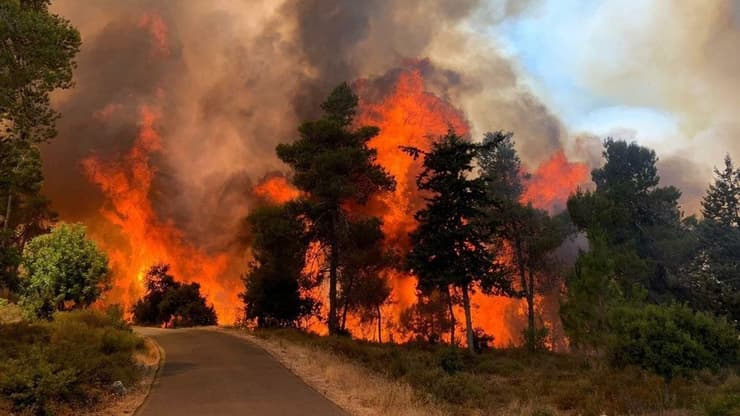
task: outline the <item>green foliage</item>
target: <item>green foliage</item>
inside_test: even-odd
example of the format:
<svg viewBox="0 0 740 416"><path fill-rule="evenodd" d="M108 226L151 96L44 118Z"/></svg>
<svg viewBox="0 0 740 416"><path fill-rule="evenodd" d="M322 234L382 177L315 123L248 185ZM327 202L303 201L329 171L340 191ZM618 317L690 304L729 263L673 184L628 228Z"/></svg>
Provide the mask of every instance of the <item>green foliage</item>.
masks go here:
<svg viewBox="0 0 740 416"><path fill-rule="evenodd" d="M636 365L660 375L668 382L678 376L692 376L697 370L708 369L714 371L737 364L740 357L740 342L737 331L724 320L719 320L705 313L693 311L686 306L675 304L670 306L650 305L639 307L623 306L615 309L610 313L609 324L611 333L607 351L610 362L615 366Z"/></svg>
<svg viewBox="0 0 740 416"><path fill-rule="evenodd" d="M493 144L478 144L470 142L450 131L447 135L439 138L428 153L412 148L404 149L414 157L424 153L422 170L417 179L417 185L420 190L429 192L430 196L426 198L427 207L414 214L419 226L410 234L412 247L407 257L407 268L417 276L419 289L425 291L437 289L445 293L450 285L461 289L466 317L466 329L469 348L474 348L469 296L473 283L478 283L488 292L509 293L508 281L495 266L495 258L488 246L490 231L481 208L489 202L485 187L485 179L481 177L471 177L475 167L476 159L484 148Z"/></svg>
<svg viewBox="0 0 740 416"><path fill-rule="evenodd" d="M169 272L170 266L166 264L155 264L147 271L146 278L147 293L133 306L133 319L135 323L142 325L158 325L165 324L169 326L181 326L186 327L204 325L214 325L218 322L213 306L207 305L205 299L200 293L200 285L194 282L189 284L177 282Z"/></svg>
<svg viewBox="0 0 740 416"><path fill-rule="evenodd" d="M27 244L23 257L22 301L28 308L39 316L49 318L53 312L85 307L96 301L107 287L109 282L108 256L98 248L96 244L87 238L85 227L78 224L73 225L61 223L49 234L36 237Z"/></svg>
<svg viewBox="0 0 740 416"><path fill-rule="evenodd" d="M376 162L377 151L368 146L368 142L379 133L379 128L372 126L353 127L358 98L346 83L335 88L321 107L324 113L320 119L303 123L298 129L299 139L290 144L279 144L276 149L278 157L293 169L293 184L308 196L303 205L312 238L320 242L327 248L329 267L329 331L336 334L340 328L338 317L338 282L343 242L350 241L346 208L347 204L365 204L374 193L392 190L395 186L395 180Z"/></svg>
<svg viewBox="0 0 740 416"><path fill-rule="evenodd" d="M128 386L139 378L140 374L133 362L133 354L144 347L143 340L131 332L116 313L106 314L90 310L56 313L53 321L32 323L24 322L0 325L0 397L9 400L17 410L29 410L38 414L53 414L57 403L79 403L88 402L96 398L90 395L91 388L105 388L118 379Z"/></svg>
<svg viewBox="0 0 740 416"><path fill-rule="evenodd" d="M557 263L553 255L554 250L560 246L566 235L566 229L557 218L550 217L548 213L521 202L526 182L530 177L524 171L514 146L513 135L509 133L495 132L486 134L483 142L487 145L480 154L478 163L486 185L486 192L490 202L484 209L487 220L494 232L490 244L494 252L504 252L503 243L507 244L513 252L513 266L506 273L513 278L516 275L517 295L526 299L528 306L528 328L525 334L525 343L531 350L538 345L535 338L539 331L535 326L534 294L551 290L558 276Z"/></svg>
<svg viewBox="0 0 740 416"><path fill-rule="evenodd" d="M314 286L312 281L302 273L309 242L306 231L306 224L297 214L294 205L260 207L252 211L246 221L247 233L250 238L253 259L250 265L250 269L244 278L245 290L241 295L245 305L246 319L256 319L258 327L283 327L296 326L300 319L314 314L317 306L313 300L303 294Z"/></svg>
<svg viewBox="0 0 740 416"><path fill-rule="evenodd" d="M589 239L603 238L609 246L625 253L631 251L634 255L625 255L624 259L630 259L630 263L618 262L615 270L616 278L627 294L629 288L637 284L647 289L650 300L659 301L675 298L682 299L677 282L682 266L689 262L694 252L689 231L681 220L681 213L678 207L679 191L673 187L660 187L656 164L657 159L654 151L632 143L607 139L604 144L605 164L592 172L592 178L596 185L596 191L579 192L568 200L568 210L574 224L582 231L588 233Z"/></svg>
<svg viewBox="0 0 740 416"><path fill-rule="evenodd" d="M699 243L699 248L694 267L687 285L691 288L693 303L696 307L726 316L738 326L740 326L740 169L735 168L731 159L728 155L725 159L725 168L721 171L715 168L715 182L710 185L702 202L703 221L697 227Z"/></svg>
<svg viewBox="0 0 740 416"><path fill-rule="evenodd" d="M362 322L369 322L381 319L380 308L390 297L391 289L387 280L381 273L396 266L397 256L390 250L385 247L384 235L381 228L381 222L375 218L369 219L352 221L348 224L349 232L349 240L344 243L344 251L342 264L342 272L339 279L341 290L339 294L339 301L343 310L340 325L342 329L346 329L347 314L351 312L357 314Z"/></svg>
<svg viewBox="0 0 740 416"><path fill-rule="evenodd" d="M0 95L0 117L3 127L8 129L1 136L38 143L49 140L56 135L54 124L59 115L50 107L49 95L54 89L72 87L72 72L75 66L74 58L78 51L81 43L80 34L66 19L48 12L46 2L34 2L10 0L0 3L0 37L5 45L0 51Z"/></svg>
<svg viewBox="0 0 740 416"><path fill-rule="evenodd" d="M574 270L566 279L567 292L565 298L561 300L560 314L562 322L571 343L575 347L587 350L597 350L605 345L609 329L609 314L612 308L620 304L624 301L622 292L618 283L616 274L618 257L608 246L604 239L599 237L593 237L590 243L589 251L582 253L578 258Z"/></svg>

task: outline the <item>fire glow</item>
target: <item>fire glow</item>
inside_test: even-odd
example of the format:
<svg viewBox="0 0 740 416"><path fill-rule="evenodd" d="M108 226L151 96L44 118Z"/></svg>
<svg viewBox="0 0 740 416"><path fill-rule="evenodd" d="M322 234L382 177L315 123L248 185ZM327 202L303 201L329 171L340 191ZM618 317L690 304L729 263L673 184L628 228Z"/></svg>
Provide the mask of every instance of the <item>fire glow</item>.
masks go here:
<svg viewBox="0 0 740 416"><path fill-rule="evenodd" d="M109 255L113 272L113 289L106 295L105 302L109 304L120 304L128 310L144 293L144 275L149 267L158 262L169 263L177 280L196 281L201 285L203 292L214 306L221 324L233 323L237 315L239 286L224 278L229 258L225 253L209 255L185 241L182 232L170 222L161 220L155 211L150 200L153 179L157 173L152 167L150 159L153 154L163 150L160 136L156 129L156 124L161 115L159 109L152 107L142 107L139 112L139 133L131 150L118 161L104 161L91 156L82 162L83 170L90 181L98 186L105 196L108 203L101 211L103 218L118 228L112 232L103 232L104 227L92 228L92 236Z"/></svg>
<svg viewBox="0 0 740 416"><path fill-rule="evenodd" d="M462 114L447 102L425 90L423 77L420 71L412 67L400 71L392 87L373 102L363 99L363 93L368 86L365 80L358 81L355 87L360 96L360 110L356 121L358 125L374 125L380 127L380 133L369 144L378 151L378 162L396 178L397 186L394 192L378 196L365 207L354 209L382 218L387 245L404 255L409 249L408 234L416 228L414 213L424 206L423 195L416 189L415 180L421 165L399 149L398 145L410 145L428 151L434 139L451 129L466 136L470 130ZM569 162L560 150L539 166L531 176L523 200L538 208L553 211L563 207L568 196L580 185L588 182L588 170L585 164ZM498 296L488 296L477 291L473 297L475 326L494 336L495 346L505 346L518 343L524 324L526 305L523 300ZM386 340L403 341L409 338L399 327L401 313L417 302L416 277L394 270L386 270L385 275L392 289L390 301L382 307L384 321L382 338ZM284 202L300 194L283 176L265 180L254 188L257 194L278 203ZM368 339L377 339L377 331L373 323L362 325L359 320L350 318L347 323L350 333ZM539 295L536 300L538 313L552 315L554 304ZM324 324L316 322L309 329L321 333L327 332ZM462 308L456 308L456 317L462 317ZM318 290L314 293L325 298L325 291Z"/></svg>
<svg viewBox="0 0 740 416"><path fill-rule="evenodd" d="M243 306L237 295L243 290L238 275L244 270L236 270L231 264L246 265L245 259L234 259L234 253L209 253L188 242L183 233L172 221L160 218L150 198L157 172L151 159L153 155L167 150L156 126L163 114L158 106L144 106L139 109L139 132L133 147L118 160L105 160L92 156L83 161L83 169L88 179L100 188L107 202L100 212L106 225L92 223L91 234L109 254L113 271L113 288L104 302L118 303L128 308L145 293L143 277L149 267L158 262L170 263L176 279L200 283L209 302L213 304L221 324L231 324L237 320ZM356 124L378 126L381 133L369 143L378 153L378 162L397 179L397 187L394 192L377 196L365 207L352 208L362 213L381 217L388 246L403 255L409 250L409 233L415 229L414 213L424 206L423 196L416 188L415 179L420 171L420 164L401 151L398 145L407 145L429 150L434 139L453 129L459 134L469 135L470 129L464 115L452 105L426 89L422 72L412 64L395 72L391 83L385 83L382 92L375 91L371 81L362 79L354 84L361 100ZM552 211L563 207L568 195L589 178L586 165L569 162L561 150L554 154L534 171L523 199L537 207ZM494 336L497 347L518 343L526 309L522 300L487 295L477 292L473 297L475 326ZM387 270L384 275L392 289L390 301L383 308L382 340L405 341L409 336L400 327L401 312L417 303L416 278L399 271ZM301 195L284 176L269 176L250 190L255 197L277 203L285 203ZM378 339L375 324L361 324L358 319L349 318L347 327L354 335L369 339ZM552 303L541 297L537 301L539 313L545 313L545 306ZM113 106L100 111L108 120L117 107ZM326 325L316 322L309 327L323 334ZM313 295L326 298L325 288L318 288ZM460 326L462 310L455 311ZM312 263L307 269L317 268Z"/></svg>

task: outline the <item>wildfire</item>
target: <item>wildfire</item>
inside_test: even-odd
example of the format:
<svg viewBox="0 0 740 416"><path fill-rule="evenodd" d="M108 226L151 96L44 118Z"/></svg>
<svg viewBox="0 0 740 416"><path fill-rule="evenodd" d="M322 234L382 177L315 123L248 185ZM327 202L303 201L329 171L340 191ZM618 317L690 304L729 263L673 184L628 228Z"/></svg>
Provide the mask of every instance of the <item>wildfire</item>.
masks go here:
<svg viewBox="0 0 740 416"><path fill-rule="evenodd" d="M236 295L240 290L238 279L230 279L225 276L229 257L224 253L209 255L186 242L182 233L171 221L160 220L149 198L156 172L150 162L151 156L162 149L161 137L156 129L156 123L161 116L158 109L151 107L141 107L139 113L139 133L132 149L116 161L103 161L96 157L87 158L81 163L88 179L99 187L106 197L107 205L101 211L103 218L116 229L112 232L106 232L106 226L92 227L91 234L110 256L113 273L113 288L105 300L108 304L119 303L128 309L144 292L143 276L148 268L156 262L165 262L171 264L175 277L187 281L195 281L201 284L203 292L216 309L221 323L231 323L235 322L238 303Z"/></svg>
<svg viewBox="0 0 740 416"><path fill-rule="evenodd" d="M572 192L579 186L588 182L589 169L585 163L572 163L568 161L563 151L559 150L537 168L527 185L525 192L522 198L525 202L531 202L533 206L552 212L562 210L565 202Z"/></svg>
<svg viewBox="0 0 740 416"><path fill-rule="evenodd" d="M273 176L261 182L253 188L253 193L257 196L275 203L282 204L298 198L300 195L300 191L287 181L286 177L280 176Z"/></svg>
<svg viewBox="0 0 740 416"><path fill-rule="evenodd" d="M416 188L415 179L420 171L420 165L398 149L399 145L415 146L423 150L429 150L434 139L452 129L462 135L468 135L469 128L464 116L449 103L425 89L423 76L418 69L412 67L400 70L392 88L381 95L381 99L366 100L366 96L378 97L377 91L370 95L371 84L365 80L358 82L357 87L360 97L360 109L357 122L362 125L377 125L381 133L369 143L377 150L379 163L387 169L397 180L397 188L393 193L381 196L370 204L370 213L383 219L383 230L390 245L401 253L408 252L408 234L416 228L416 222L412 215L424 205L423 195ZM570 163L562 152L558 152L536 170L527 188L524 199L543 209L554 210L562 206L569 195L579 185L587 181L587 168L584 164ZM525 305L521 300L497 296L488 296L478 291L473 297L475 325L494 337L496 346L504 346L518 342L523 323ZM384 338L405 339L396 326L401 312L416 302L416 279L412 276L390 270L386 275L392 288L391 303L385 307L386 323ZM367 334L367 329L356 326L349 329L356 334ZM461 322L462 311L457 309L456 316ZM377 335L365 336L372 339Z"/></svg>

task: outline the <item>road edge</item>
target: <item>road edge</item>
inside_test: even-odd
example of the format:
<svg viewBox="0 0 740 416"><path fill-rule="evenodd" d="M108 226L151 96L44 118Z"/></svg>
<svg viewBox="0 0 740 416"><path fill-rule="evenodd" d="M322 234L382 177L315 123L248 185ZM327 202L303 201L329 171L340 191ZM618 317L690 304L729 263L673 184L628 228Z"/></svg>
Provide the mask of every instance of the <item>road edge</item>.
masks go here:
<svg viewBox="0 0 740 416"><path fill-rule="evenodd" d="M164 366L166 358L166 354L165 351L157 341L153 337L145 336L144 339L150 342L155 346L158 353L159 357L158 363L153 375L150 383L148 384L146 392L143 400L136 406L131 414L134 416L138 415L143 407L149 400L153 389L155 384L160 380L161 372Z"/></svg>

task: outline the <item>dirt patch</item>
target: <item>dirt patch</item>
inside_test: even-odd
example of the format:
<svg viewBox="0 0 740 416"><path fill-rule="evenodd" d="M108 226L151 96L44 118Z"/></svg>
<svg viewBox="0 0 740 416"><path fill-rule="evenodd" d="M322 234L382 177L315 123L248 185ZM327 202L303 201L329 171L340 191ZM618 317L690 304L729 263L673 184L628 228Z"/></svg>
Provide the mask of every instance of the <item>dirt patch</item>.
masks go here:
<svg viewBox="0 0 740 416"><path fill-rule="evenodd" d="M429 399L420 396L407 384L390 380L372 373L366 369L341 357L319 349L298 345L279 339L261 339L243 330L229 329L213 329L222 331L245 339L263 348L287 368L326 397L351 414L357 416L385 415L390 416L444 416L449 415Z"/></svg>

